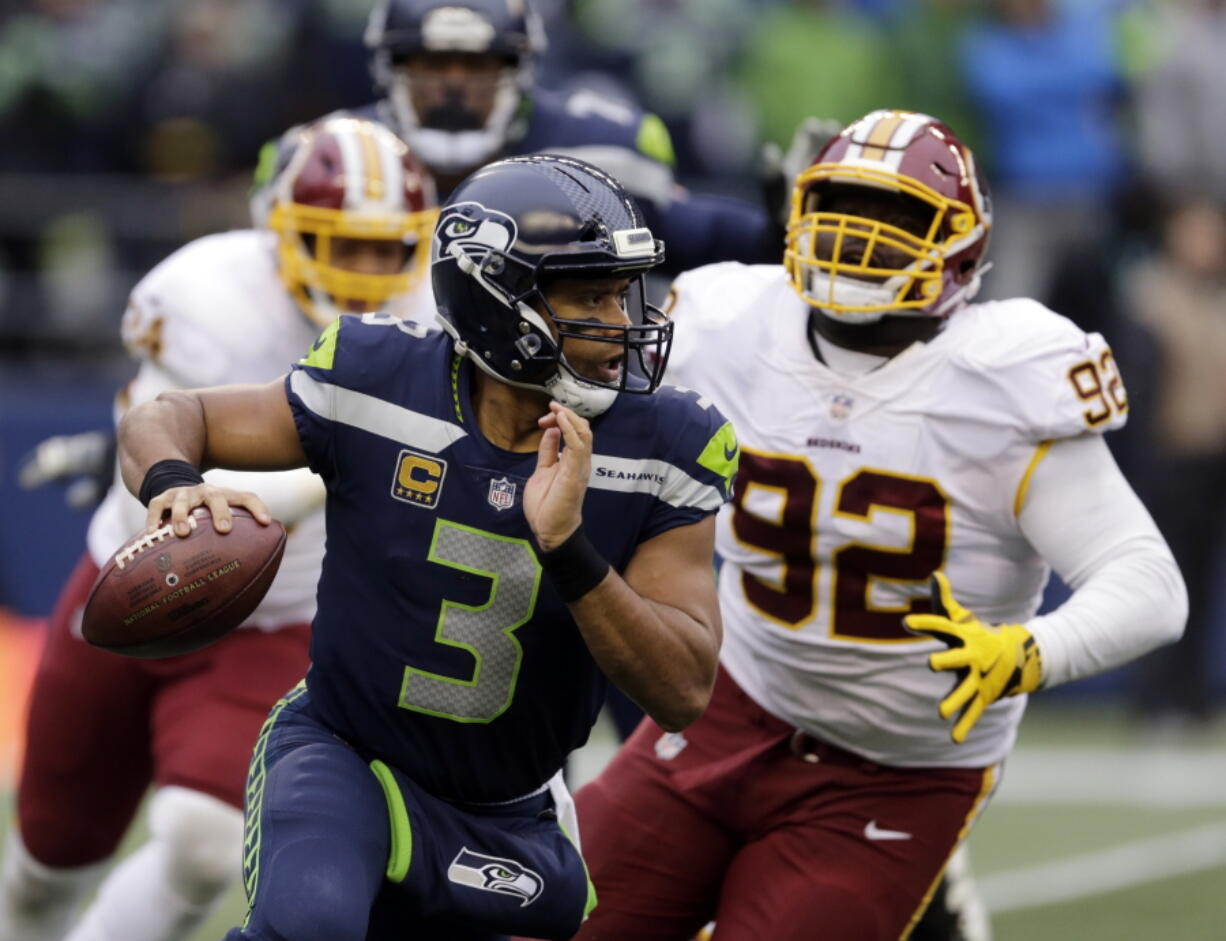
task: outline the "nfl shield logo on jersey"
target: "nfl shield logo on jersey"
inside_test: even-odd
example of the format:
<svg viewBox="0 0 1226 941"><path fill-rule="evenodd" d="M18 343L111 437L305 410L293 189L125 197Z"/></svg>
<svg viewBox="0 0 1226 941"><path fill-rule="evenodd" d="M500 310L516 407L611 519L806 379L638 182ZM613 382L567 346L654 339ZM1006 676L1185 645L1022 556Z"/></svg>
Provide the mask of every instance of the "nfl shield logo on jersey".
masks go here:
<svg viewBox="0 0 1226 941"><path fill-rule="evenodd" d="M845 393L836 393L831 396L830 413L832 419L839 421L845 420L849 415L854 404L853 397Z"/></svg>
<svg viewBox="0 0 1226 941"><path fill-rule="evenodd" d="M655 754L662 760L669 761L675 758L689 744L683 733L677 732L669 732L662 735L655 744Z"/></svg>
<svg viewBox="0 0 1226 941"><path fill-rule="evenodd" d="M505 476L498 479L491 480L488 495L488 503L499 511L510 509L514 504L517 487L515 483L511 482Z"/></svg>

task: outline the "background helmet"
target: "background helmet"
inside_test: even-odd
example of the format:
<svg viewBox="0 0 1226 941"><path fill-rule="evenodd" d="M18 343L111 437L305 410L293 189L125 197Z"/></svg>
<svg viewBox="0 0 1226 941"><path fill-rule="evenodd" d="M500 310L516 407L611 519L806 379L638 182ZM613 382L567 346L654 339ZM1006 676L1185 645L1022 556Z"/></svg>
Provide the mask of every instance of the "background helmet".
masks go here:
<svg viewBox="0 0 1226 941"><path fill-rule="evenodd" d="M387 98L399 131L434 172L451 173L466 171L492 158L503 146L523 98L531 91L535 58L545 50L546 42L542 22L525 0L380 0L370 14L364 40L371 53L371 68L377 89ZM460 101L433 114L419 114L412 101L412 85L407 71L399 67L411 56L431 53L471 53L498 56L506 63L497 80L492 111L483 118L466 112Z"/></svg>
<svg viewBox="0 0 1226 941"><path fill-rule="evenodd" d="M322 326L357 305L366 312L381 309L391 297L408 292L425 274L428 256L424 248L438 210L433 181L428 171L393 132L378 124L363 119L338 117L325 119L301 129L284 165L272 183L267 225L277 234L278 269L283 282L303 311ZM363 274L342 269L332 263L334 238L389 239L411 247L404 268L396 274Z"/></svg>
<svg viewBox="0 0 1226 941"><path fill-rule="evenodd" d="M461 183L441 210L432 246L432 281L440 322L456 342L456 349L488 374L513 385L542 391L588 418L605 411L620 391L649 393L656 388L665 369L673 327L662 312L646 303L641 275L663 262L664 247L643 224L641 213L622 187L601 169L574 158L545 154L512 158L486 166ZM551 276L631 278L632 288L626 309L631 325L602 330L599 338L589 334L591 322L562 319L550 308L542 290ZM578 375L562 355L561 340L568 337L618 344L625 355L617 382L601 382Z"/></svg>
<svg viewBox="0 0 1226 941"><path fill-rule="evenodd" d="M969 150L946 125L925 114L880 109L856 121L825 145L809 168L800 174L793 189L784 263L794 288L806 302L828 316L851 323L872 323L886 314L943 317L969 301L979 289L992 220L990 197ZM926 222L926 231L917 233L879 219L826 209L843 186L895 194Z"/></svg>

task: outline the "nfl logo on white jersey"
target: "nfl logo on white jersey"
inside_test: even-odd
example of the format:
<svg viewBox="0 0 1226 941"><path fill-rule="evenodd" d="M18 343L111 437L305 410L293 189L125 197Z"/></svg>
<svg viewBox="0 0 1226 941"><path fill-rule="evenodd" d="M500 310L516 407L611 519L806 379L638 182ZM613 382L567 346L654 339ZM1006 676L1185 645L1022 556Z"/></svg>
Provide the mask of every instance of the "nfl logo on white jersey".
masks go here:
<svg viewBox="0 0 1226 941"><path fill-rule="evenodd" d="M514 504L517 485L511 482L504 476L498 479L491 480L487 499L490 505L500 511L511 508Z"/></svg>
<svg viewBox="0 0 1226 941"><path fill-rule="evenodd" d="M850 395L846 393L836 393L831 396L830 413L831 418L837 421L842 421L846 420L850 413L854 404L854 398Z"/></svg>

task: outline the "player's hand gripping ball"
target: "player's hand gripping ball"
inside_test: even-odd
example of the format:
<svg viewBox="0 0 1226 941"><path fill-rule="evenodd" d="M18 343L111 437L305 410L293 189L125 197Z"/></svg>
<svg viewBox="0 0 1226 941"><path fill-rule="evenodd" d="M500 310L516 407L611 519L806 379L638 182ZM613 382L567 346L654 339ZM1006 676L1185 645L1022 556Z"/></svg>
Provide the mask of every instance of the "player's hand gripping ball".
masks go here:
<svg viewBox="0 0 1226 941"><path fill-rule="evenodd" d="M117 551L103 567L91 591L83 613L82 635L93 646L137 658L164 658L188 653L206 646L246 621L270 587L283 555L287 532L277 520L262 526L247 510L232 506L233 525L228 533L217 533L208 510L200 506L189 515L190 535L178 538L169 523L150 533L140 533Z"/></svg>

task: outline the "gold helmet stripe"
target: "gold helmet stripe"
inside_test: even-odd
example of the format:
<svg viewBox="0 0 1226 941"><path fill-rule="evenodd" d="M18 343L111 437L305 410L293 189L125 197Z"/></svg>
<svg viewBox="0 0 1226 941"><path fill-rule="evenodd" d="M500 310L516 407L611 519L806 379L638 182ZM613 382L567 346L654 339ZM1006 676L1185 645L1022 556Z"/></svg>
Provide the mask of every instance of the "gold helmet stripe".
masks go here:
<svg viewBox="0 0 1226 941"><path fill-rule="evenodd" d="M361 148L365 185L365 196L370 200L381 201L385 198L386 190L385 179L379 151L374 138L375 129L369 122L361 122L357 125L358 137Z"/></svg>
<svg viewBox="0 0 1226 941"><path fill-rule="evenodd" d="M903 122L906 115L896 112L888 114L877 122L870 132L862 152L862 157L869 160L882 161L886 158L886 149L889 145L895 133Z"/></svg>

